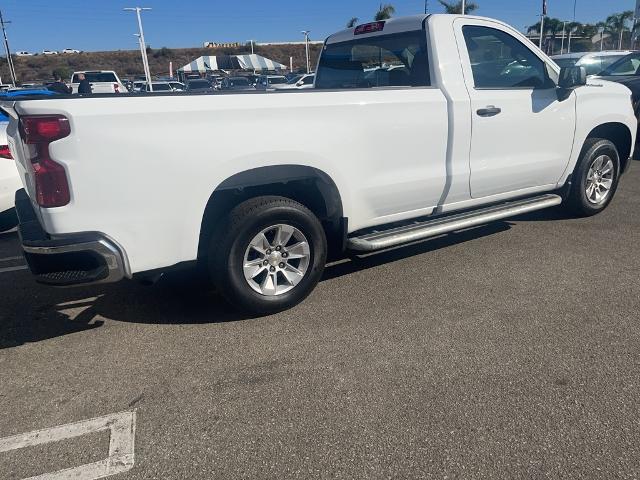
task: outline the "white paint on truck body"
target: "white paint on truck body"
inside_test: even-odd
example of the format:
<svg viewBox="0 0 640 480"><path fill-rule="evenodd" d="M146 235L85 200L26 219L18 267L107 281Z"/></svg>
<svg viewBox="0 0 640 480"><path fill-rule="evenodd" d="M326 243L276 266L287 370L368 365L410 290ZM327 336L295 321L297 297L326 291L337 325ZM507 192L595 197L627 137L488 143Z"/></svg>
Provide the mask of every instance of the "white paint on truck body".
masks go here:
<svg viewBox="0 0 640 480"><path fill-rule="evenodd" d="M627 125L634 141L637 126L626 87L593 80L598 86L581 86L562 102L556 96L556 88L547 91L528 89L508 92L476 89L461 29L466 25L486 25L500 30L525 45L556 75L559 68L520 33L500 22L471 16L435 15L388 20L384 31L372 35L425 27L431 75L431 87L396 87L242 93L111 98L55 99L17 102L15 109L19 115L63 114L69 119L72 134L50 145L51 157L66 168L71 188L71 203L61 208L37 209L45 230L52 234L93 231L103 232L123 247L133 274L196 259L204 209L214 189L237 173L261 167L280 165L301 165L316 168L332 179L338 189L350 231L444 211L452 211L537 192L550 191L562 186L576 163L583 143L592 129L609 121ZM504 116L479 118L475 111L488 105L504 105ZM331 43L354 38L353 28L329 37ZM24 178L24 152L18 148L18 164ZM27 176L25 182L28 195L33 199L33 188Z"/></svg>

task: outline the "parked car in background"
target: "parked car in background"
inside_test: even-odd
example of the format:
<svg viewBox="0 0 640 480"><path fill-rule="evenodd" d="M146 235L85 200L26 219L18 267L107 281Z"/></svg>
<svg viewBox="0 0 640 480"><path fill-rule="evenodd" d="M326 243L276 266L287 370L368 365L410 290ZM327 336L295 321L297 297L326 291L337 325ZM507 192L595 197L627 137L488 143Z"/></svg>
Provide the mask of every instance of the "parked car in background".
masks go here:
<svg viewBox="0 0 640 480"><path fill-rule="evenodd" d="M17 53L16 51L14 55L18 57L22 57L33 56L34 54L27 51L18 51Z"/></svg>
<svg viewBox="0 0 640 480"><path fill-rule="evenodd" d="M14 160L9 149L6 131L9 123L9 119L5 112L0 109L0 233L12 229L19 223L16 215L14 199L16 191L22 188L22 183Z"/></svg>
<svg viewBox="0 0 640 480"><path fill-rule="evenodd" d="M132 85L132 91L135 92L140 92L146 89L146 82L144 81L134 81Z"/></svg>
<svg viewBox="0 0 640 480"><path fill-rule="evenodd" d="M631 51L601 51L597 52L579 52L550 56L560 67L580 66L584 67L588 76L598 74L613 63L631 53Z"/></svg>
<svg viewBox="0 0 640 480"><path fill-rule="evenodd" d="M635 52L629 54L610 65L596 77L622 84L631 90L632 96L632 102L636 118L640 119L640 52Z"/></svg>
<svg viewBox="0 0 640 480"><path fill-rule="evenodd" d="M70 84L74 94L78 92L79 79L78 75L82 73L91 84L93 93L95 94L99 93L116 94L125 93L128 91L117 75L114 71L79 71L73 73Z"/></svg>
<svg viewBox="0 0 640 480"><path fill-rule="evenodd" d="M177 81L169 81L168 83L170 84L174 91L183 91L186 89L186 85L184 83Z"/></svg>
<svg viewBox="0 0 640 480"><path fill-rule="evenodd" d="M153 93L170 93L174 91L170 83L166 82L151 82L151 85L145 84L144 92L149 92L153 91Z"/></svg>
<svg viewBox="0 0 640 480"><path fill-rule="evenodd" d="M272 88L276 90L304 89L309 89L314 87L315 74L306 74L298 77L294 77L284 84L280 84L272 85Z"/></svg>
<svg viewBox="0 0 640 480"><path fill-rule="evenodd" d="M246 90L256 90L250 83L248 78L244 77L227 77L222 80L220 88L222 90L233 90L237 91Z"/></svg>
<svg viewBox="0 0 640 480"><path fill-rule="evenodd" d="M188 80L186 86L186 92L195 93L203 93L210 92L214 91L214 87L210 81L205 79L195 79L193 80Z"/></svg>
<svg viewBox="0 0 640 480"><path fill-rule="evenodd" d="M63 52L61 53L66 54L77 54L82 53L78 50L72 49L65 49L61 51Z"/></svg>
<svg viewBox="0 0 640 480"><path fill-rule="evenodd" d="M283 85L287 83L287 78L282 75L261 75L256 79L255 89L262 90L273 90L275 86L279 85Z"/></svg>
<svg viewBox="0 0 640 480"><path fill-rule="evenodd" d="M42 53L44 55L58 55L58 53L57 51L47 50L43 50Z"/></svg>

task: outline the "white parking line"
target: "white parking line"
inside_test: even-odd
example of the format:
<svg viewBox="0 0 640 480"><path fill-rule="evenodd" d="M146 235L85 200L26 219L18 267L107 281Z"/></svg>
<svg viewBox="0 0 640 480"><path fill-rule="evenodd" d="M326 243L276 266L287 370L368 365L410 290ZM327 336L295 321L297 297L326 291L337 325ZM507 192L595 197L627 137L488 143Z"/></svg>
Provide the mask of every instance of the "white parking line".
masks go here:
<svg viewBox="0 0 640 480"><path fill-rule="evenodd" d="M23 480L65 480L78 479L93 480L121 473L132 469L134 465L134 449L136 422L136 411L127 411L46 429L38 430L0 439L0 453L78 437L110 429L109 454L107 458L96 462L58 471L35 476Z"/></svg>
<svg viewBox="0 0 640 480"><path fill-rule="evenodd" d="M0 262L6 262L10 261L21 260L25 258L22 256L13 256L15 257L10 257L0 258Z"/></svg>
<svg viewBox="0 0 640 480"><path fill-rule="evenodd" d="M13 272L17 271L26 270L29 268L25 265L20 265L22 266L19 266L3 268L0 269L0 274L5 273Z"/></svg>

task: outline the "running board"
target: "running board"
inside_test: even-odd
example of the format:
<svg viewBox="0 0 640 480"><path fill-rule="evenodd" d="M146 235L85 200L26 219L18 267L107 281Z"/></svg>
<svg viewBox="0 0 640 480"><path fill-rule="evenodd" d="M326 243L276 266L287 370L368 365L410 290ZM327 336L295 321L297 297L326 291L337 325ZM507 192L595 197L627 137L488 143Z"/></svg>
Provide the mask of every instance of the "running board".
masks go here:
<svg viewBox="0 0 640 480"><path fill-rule="evenodd" d="M562 202L562 197L552 194L546 194L540 196L512 201L467 212L409 224L382 231L370 232L358 237L350 237L347 241L347 249L362 252L369 252L425 239L454 231L461 230L485 224L510 217L558 205Z"/></svg>

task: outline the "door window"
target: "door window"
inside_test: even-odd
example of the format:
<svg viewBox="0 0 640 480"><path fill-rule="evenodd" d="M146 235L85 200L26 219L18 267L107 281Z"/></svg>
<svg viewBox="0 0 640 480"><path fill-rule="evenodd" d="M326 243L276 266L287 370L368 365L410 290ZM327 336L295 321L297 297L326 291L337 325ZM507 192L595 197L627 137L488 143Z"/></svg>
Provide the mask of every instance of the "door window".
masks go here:
<svg viewBox="0 0 640 480"><path fill-rule="evenodd" d="M541 88L547 84L547 70L543 61L521 42L507 33L493 28L478 26L464 26L462 30L469 55L474 81L475 88L505 89L514 88Z"/></svg>

